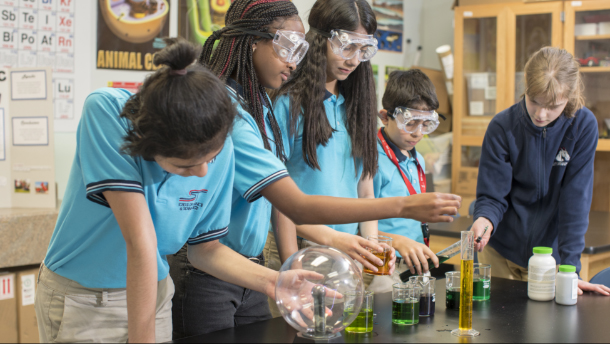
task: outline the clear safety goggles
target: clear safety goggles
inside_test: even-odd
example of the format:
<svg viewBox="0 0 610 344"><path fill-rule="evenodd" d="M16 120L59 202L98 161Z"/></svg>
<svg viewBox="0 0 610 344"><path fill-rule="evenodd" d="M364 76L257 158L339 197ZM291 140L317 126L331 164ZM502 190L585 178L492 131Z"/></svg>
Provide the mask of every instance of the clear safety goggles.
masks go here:
<svg viewBox="0 0 610 344"><path fill-rule="evenodd" d="M307 42L303 33L287 30L283 30L279 29L273 34L267 32L255 31L233 26L228 26L225 30L235 30L240 31L246 34L252 35L272 40L274 49L279 58L282 62L299 64L305 56L309 48L309 43Z"/></svg>
<svg viewBox="0 0 610 344"><path fill-rule="evenodd" d="M434 132L440 124L438 112L434 111L425 111L412 109L404 107L397 107L394 112L393 116L396 121L398 129L405 131L407 133L416 133L419 129L425 135Z"/></svg>
<svg viewBox="0 0 610 344"><path fill-rule="evenodd" d="M357 56L359 61L363 62L368 61L374 57L378 50L378 42L373 35L366 35L344 30L331 30L329 39L334 53L346 60L350 60Z"/></svg>
<svg viewBox="0 0 610 344"><path fill-rule="evenodd" d="M304 58L309 48L309 44L305 39L305 35L299 32L284 30L277 30L273 38L273 46L281 61L288 63L292 63L299 64Z"/></svg>
<svg viewBox="0 0 610 344"><path fill-rule="evenodd" d="M368 61L374 57L378 50L378 42L373 35L366 35L344 30L331 30L330 33L310 26L310 30L328 38L329 41L334 54L339 56L346 60L350 60L357 56L360 62Z"/></svg>

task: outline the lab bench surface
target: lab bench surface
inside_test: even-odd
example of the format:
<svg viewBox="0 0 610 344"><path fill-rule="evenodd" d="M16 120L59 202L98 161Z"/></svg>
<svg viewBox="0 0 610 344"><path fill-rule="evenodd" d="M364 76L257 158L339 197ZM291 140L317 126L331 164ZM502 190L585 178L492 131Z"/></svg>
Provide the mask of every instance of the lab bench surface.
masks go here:
<svg viewBox="0 0 610 344"><path fill-rule="evenodd" d="M573 306L557 305L554 301L540 302L529 300L527 296L527 283L499 278L491 278L491 300L482 302L473 302L473 328L479 331L482 335L469 339L464 339L453 336L449 331L458 328L459 311L445 309L445 279L436 280L436 311L434 316L427 318L420 317L420 324L412 326L402 326L391 324L391 293L375 294L374 307L375 319L373 333L365 335L343 334L345 342L379 343L390 342L432 342L455 343L522 342L607 342L610 338L608 330L608 318L610 306L610 298L589 293L579 297L577 305ZM240 343L262 342L267 343L293 343L297 332L285 322L281 317L270 320L174 341L174 343L206 343L217 342Z"/></svg>
<svg viewBox="0 0 610 344"><path fill-rule="evenodd" d="M580 275L582 279L587 281L600 271L610 266L610 212L591 211L589 215L589 227L585 237L585 247L581 256L581 271ZM432 251L437 252L460 239L460 231L465 231L472 225L473 217L458 217L451 223L438 223L430 224L430 231L431 237L430 242ZM452 264L459 264L459 257L455 257L447 263Z"/></svg>

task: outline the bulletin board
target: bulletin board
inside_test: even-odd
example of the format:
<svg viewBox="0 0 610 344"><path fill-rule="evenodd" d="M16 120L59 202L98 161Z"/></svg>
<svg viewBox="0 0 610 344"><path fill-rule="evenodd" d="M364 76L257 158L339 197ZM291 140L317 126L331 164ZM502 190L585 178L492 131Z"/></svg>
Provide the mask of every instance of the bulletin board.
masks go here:
<svg viewBox="0 0 610 344"><path fill-rule="evenodd" d="M35 208L56 208L56 200L54 136L53 94L52 69L48 68L16 68L8 70L0 70L0 76L6 75L5 80L0 81L0 114L4 114L4 128L6 134L3 141L7 154L6 160L0 162L0 194L11 201L2 201L0 207Z"/></svg>

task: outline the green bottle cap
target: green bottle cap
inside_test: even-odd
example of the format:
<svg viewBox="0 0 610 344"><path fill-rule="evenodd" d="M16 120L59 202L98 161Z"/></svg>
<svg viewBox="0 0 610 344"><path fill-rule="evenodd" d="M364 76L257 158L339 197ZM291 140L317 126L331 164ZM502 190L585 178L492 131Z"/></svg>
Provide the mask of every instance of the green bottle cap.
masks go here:
<svg viewBox="0 0 610 344"><path fill-rule="evenodd" d="M576 272L576 267L572 265L560 265L559 267L559 271L562 272Z"/></svg>
<svg viewBox="0 0 610 344"><path fill-rule="evenodd" d="M536 254L552 254L553 251L552 248L548 247L534 247L533 249L533 253Z"/></svg>

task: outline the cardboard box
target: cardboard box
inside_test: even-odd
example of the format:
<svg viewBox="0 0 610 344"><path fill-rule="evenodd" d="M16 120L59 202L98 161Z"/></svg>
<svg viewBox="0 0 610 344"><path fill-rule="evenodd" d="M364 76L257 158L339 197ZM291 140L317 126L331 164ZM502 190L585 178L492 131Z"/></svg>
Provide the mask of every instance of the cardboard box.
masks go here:
<svg viewBox="0 0 610 344"><path fill-rule="evenodd" d="M606 35L610 34L610 22L602 22L598 24L598 34L601 35Z"/></svg>
<svg viewBox="0 0 610 344"><path fill-rule="evenodd" d="M412 69L418 69L420 70L429 77L435 87L437 98L439 102L439 107L436 111L446 117L446 120L440 119L440 123L435 132L440 133L449 133L452 129L452 110L444 74L441 70L430 69L417 66L413 66Z"/></svg>
<svg viewBox="0 0 610 344"><path fill-rule="evenodd" d="M0 343L14 343L18 342L18 330L17 315L16 311L17 307L17 299L15 289L16 284L15 279L15 273L0 273Z"/></svg>
<svg viewBox="0 0 610 344"><path fill-rule="evenodd" d="M451 158L453 135L452 133L446 133L438 135L436 131L435 131L433 136L428 137L421 140L416 147L418 152L423 156L427 173L432 173L435 180L450 179L451 177Z"/></svg>
<svg viewBox="0 0 610 344"><path fill-rule="evenodd" d="M17 273L17 312L19 336L19 343L39 343L39 338L37 322L36 318L34 300L35 296L36 280L39 268L22 270Z"/></svg>
<svg viewBox="0 0 610 344"><path fill-rule="evenodd" d="M466 6L477 5L496 4L504 3L519 2L524 2L520 0L456 0L456 4L453 6Z"/></svg>
<svg viewBox="0 0 610 344"><path fill-rule="evenodd" d="M445 115L449 115L452 113L449 98L445 81L445 76L441 70L432 69L416 66L410 68L413 69L418 69L428 76L432 82L435 88L438 101L439 101L439 107L437 110L438 113Z"/></svg>
<svg viewBox="0 0 610 344"><path fill-rule="evenodd" d="M458 176L458 180L456 184L456 193L461 196L472 195L470 196L476 195L476 187L478 175L478 169L468 168L464 168L459 171Z"/></svg>
<svg viewBox="0 0 610 344"><path fill-rule="evenodd" d="M496 81L496 73L466 73L466 79L468 94L469 116L491 116L495 115L495 110L497 94Z"/></svg>
<svg viewBox="0 0 610 344"><path fill-rule="evenodd" d="M596 23L585 23L581 24L576 24L574 28L574 32L575 36L590 36L597 35L598 33L598 24Z"/></svg>

